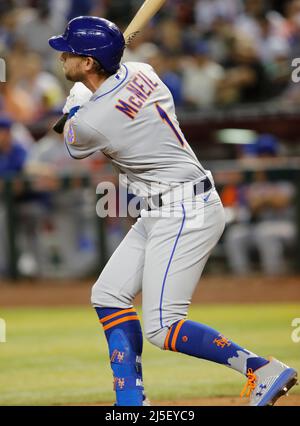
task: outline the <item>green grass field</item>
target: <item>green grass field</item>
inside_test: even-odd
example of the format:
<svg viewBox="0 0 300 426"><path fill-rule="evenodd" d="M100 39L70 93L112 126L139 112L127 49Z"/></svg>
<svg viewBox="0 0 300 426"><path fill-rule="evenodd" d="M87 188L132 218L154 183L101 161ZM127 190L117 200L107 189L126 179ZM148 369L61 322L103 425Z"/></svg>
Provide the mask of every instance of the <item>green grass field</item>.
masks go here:
<svg viewBox="0 0 300 426"><path fill-rule="evenodd" d="M7 328L7 343L0 345L0 405L57 405L100 402L109 404L113 401L112 380L104 335L92 308L70 308L16 309L0 309L0 317L6 320ZM300 316L300 305L292 304L286 305L211 305L207 306L195 305L190 310L189 319L203 322L215 328L231 339L251 350L264 356L272 354L300 371L300 344L293 343L291 339L292 328L291 323L292 319ZM245 382L244 378L234 371L225 367L179 354L161 351L146 342L144 348L144 381L149 398L156 401L188 399L213 396L237 396ZM295 387L291 393L300 395L300 387Z"/></svg>

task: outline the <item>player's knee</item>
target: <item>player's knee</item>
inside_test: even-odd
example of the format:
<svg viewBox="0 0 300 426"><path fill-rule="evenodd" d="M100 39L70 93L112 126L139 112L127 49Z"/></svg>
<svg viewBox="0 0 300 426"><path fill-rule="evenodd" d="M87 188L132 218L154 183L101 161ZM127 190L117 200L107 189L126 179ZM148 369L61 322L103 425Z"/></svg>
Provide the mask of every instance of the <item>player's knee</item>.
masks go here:
<svg viewBox="0 0 300 426"><path fill-rule="evenodd" d="M94 307L109 308L113 307L122 309L126 309L128 307L127 304L121 303L120 299L116 297L113 293L111 289L102 282L98 280L94 285L92 288L91 295L91 303Z"/></svg>
<svg viewBox="0 0 300 426"><path fill-rule="evenodd" d="M161 328L158 330L154 330L145 328L144 331L144 336L148 341L148 342L161 349L164 349L164 345L166 337L168 332L168 327L163 327L165 328Z"/></svg>
<svg viewBox="0 0 300 426"><path fill-rule="evenodd" d="M92 288L91 297L91 303L94 307L107 308L112 308L127 309L131 307L133 302L132 297L124 292L125 293L121 293L110 284L112 283L107 283L101 279L101 275Z"/></svg>
<svg viewBox="0 0 300 426"><path fill-rule="evenodd" d="M102 307L106 307L106 303L108 298L108 296L104 290L99 284L97 281L92 288L91 295L91 304L94 306Z"/></svg>

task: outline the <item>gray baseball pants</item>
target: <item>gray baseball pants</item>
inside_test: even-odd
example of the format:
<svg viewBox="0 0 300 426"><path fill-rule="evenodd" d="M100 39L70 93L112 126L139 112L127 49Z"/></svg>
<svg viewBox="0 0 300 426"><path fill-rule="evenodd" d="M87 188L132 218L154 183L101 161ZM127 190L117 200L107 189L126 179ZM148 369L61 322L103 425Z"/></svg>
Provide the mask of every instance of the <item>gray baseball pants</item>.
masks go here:
<svg viewBox="0 0 300 426"><path fill-rule="evenodd" d="M213 189L194 198L175 203L170 207L148 212L144 210L141 216L123 240L112 256L93 287L91 300L94 307L127 309L132 307L133 301L136 295L142 292L142 299L144 335L154 345L163 348L168 329L176 322L185 318L194 292L210 254L223 233L225 225L224 210L217 191Z"/></svg>

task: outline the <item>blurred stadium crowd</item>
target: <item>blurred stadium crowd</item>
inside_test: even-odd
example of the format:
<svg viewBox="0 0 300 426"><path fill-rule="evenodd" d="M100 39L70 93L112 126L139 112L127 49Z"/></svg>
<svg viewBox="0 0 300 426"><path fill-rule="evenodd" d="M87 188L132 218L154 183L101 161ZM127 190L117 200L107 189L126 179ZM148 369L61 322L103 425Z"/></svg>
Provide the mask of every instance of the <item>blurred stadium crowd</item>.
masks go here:
<svg viewBox="0 0 300 426"><path fill-rule="evenodd" d="M16 188L14 196L18 210L19 226L17 242L19 274L27 276L57 276L80 277L97 268L98 252L95 234L95 190L74 185L66 191L59 191L59 178L65 175L80 176L85 173L105 172L105 162L101 155L79 162L68 157L62 142L62 137L49 130L59 115L70 87L63 75L56 53L48 47L48 38L63 31L67 21L76 16L93 14L111 19L124 30L143 0L0 0L0 57L5 59L7 67L7 82L0 84L0 179L22 174L33 181L30 191ZM291 61L300 56L300 0L169 0L164 8L126 51L123 61L143 61L151 64L171 91L179 111L212 111L216 108L227 109L243 104L253 104L274 100L283 106L300 104L300 86L291 81ZM294 244L296 235L292 206L296 190L290 182L270 183L264 173L256 173L252 186L246 185L238 174L232 173L230 182L221 190L225 207L236 212L223 242L229 266L236 273L245 274L251 272L250 256L251 246L257 247L265 274L279 274L286 271L283 261L284 244ZM9 274L7 218L4 184L0 182L0 233L3 237L0 243L0 277ZM271 135L258 138L253 151L244 151L244 156L261 157L279 155L278 143ZM110 254L124 233L119 221L110 220L107 224L109 231Z"/></svg>
<svg viewBox="0 0 300 426"><path fill-rule="evenodd" d="M177 106L195 109L262 101L277 97L289 102L300 102L300 94L294 92L290 77L291 60L300 56L300 0L269 1L265 0L169 0L167 6L153 20L149 28L140 35L126 52L123 60L144 61L152 63L173 94ZM15 119L29 125L49 111L62 105L66 87L56 55L48 46L48 38L52 35L62 32L68 19L83 14L96 14L115 21L124 29L131 19L136 9L142 4L142 0L1 0L0 5L0 55L7 60L9 82L1 92L3 110L9 112Z"/></svg>

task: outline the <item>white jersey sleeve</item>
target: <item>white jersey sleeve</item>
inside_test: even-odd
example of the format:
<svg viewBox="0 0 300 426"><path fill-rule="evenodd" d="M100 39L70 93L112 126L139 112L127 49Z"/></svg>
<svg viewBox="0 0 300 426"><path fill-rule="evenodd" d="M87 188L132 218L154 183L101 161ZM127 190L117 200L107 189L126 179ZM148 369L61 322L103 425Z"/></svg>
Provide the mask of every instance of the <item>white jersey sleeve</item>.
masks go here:
<svg viewBox="0 0 300 426"><path fill-rule="evenodd" d="M76 159L82 159L87 157L95 153L95 152L104 150L108 143L108 141L105 136L100 133L98 129L94 129L91 125L86 122L84 118L85 113L85 107L82 107L66 124L64 133L65 139L65 143L70 155Z"/></svg>

